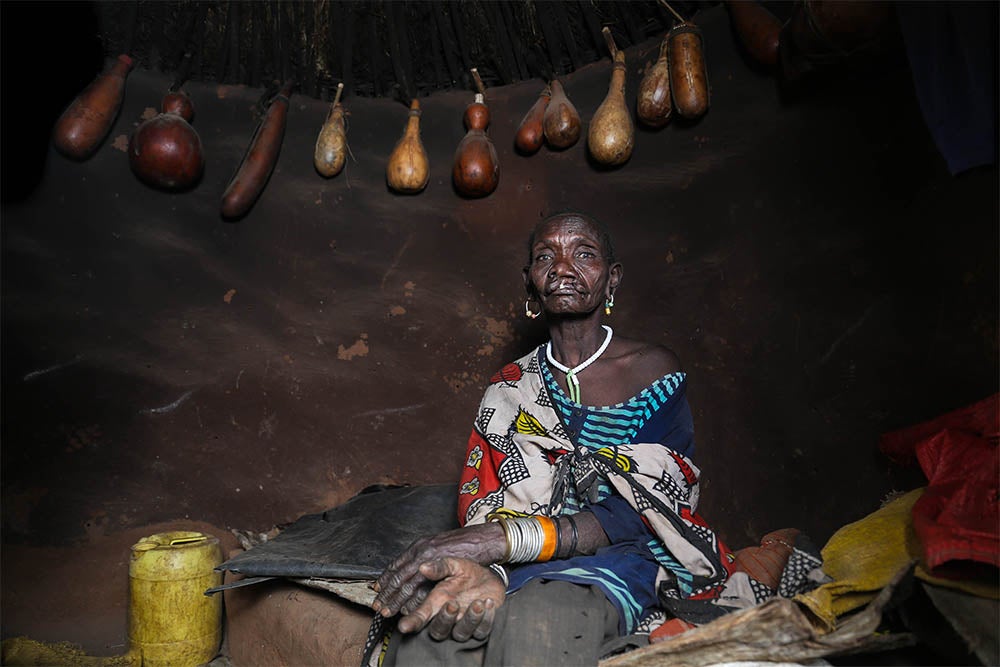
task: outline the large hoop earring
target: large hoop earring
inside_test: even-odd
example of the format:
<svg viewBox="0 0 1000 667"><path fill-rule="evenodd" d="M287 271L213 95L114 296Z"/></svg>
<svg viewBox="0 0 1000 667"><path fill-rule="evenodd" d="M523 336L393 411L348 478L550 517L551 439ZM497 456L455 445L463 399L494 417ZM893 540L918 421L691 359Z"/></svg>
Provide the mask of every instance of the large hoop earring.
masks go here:
<svg viewBox="0 0 1000 667"><path fill-rule="evenodd" d="M530 319L535 319L540 316L542 311L540 310L537 312L532 312L530 308L531 298L525 300L525 315Z"/></svg>
<svg viewBox="0 0 1000 667"><path fill-rule="evenodd" d="M611 293L606 300L604 311L606 316L610 316L614 305L614 293Z"/></svg>

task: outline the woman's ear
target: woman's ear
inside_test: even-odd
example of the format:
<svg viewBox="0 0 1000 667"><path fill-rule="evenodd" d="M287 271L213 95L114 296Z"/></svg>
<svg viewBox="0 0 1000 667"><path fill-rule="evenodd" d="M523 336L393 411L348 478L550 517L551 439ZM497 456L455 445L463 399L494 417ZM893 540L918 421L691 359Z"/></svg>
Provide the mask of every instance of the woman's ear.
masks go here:
<svg viewBox="0 0 1000 667"><path fill-rule="evenodd" d="M611 293L619 287L623 274L623 264L615 262L609 269L609 281L608 286Z"/></svg>
<svg viewBox="0 0 1000 667"><path fill-rule="evenodd" d="M530 278L530 267L525 266L522 271L522 275L524 282L526 292L529 297L535 296L535 292L532 284Z"/></svg>

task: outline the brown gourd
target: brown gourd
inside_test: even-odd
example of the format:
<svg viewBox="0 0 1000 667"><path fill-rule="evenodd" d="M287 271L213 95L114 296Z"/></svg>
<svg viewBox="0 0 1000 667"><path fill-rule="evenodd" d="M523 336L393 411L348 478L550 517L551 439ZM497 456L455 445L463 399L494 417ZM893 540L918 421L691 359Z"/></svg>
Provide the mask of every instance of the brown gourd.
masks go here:
<svg viewBox="0 0 1000 667"><path fill-rule="evenodd" d="M703 38L700 29L690 22L682 22L671 29L668 35L669 49L669 61L674 108L679 115L687 119L695 119L703 115L709 108L709 91L707 74L703 50Z"/></svg>
<svg viewBox="0 0 1000 667"><path fill-rule="evenodd" d="M500 177L498 156L495 147L486 132L490 119L489 110L485 102L485 91L476 69L471 69L478 90L472 103L468 105L464 113L464 123L468 131L457 147L454 159L452 176L455 190L463 196L473 198L483 197L490 194L496 189Z"/></svg>
<svg viewBox="0 0 1000 667"><path fill-rule="evenodd" d="M84 160L91 156L107 136L117 116L123 99L126 79L133 66L133 58L123 53L108 71L97 76L68 106L57 121L53 130L53 144L60 153L73 159Z"/></svg>
<svg viewBox="0 0 1000 667"><path fill-rule="evenodd" d="M624 95L626 68L624 51L617 49L609 30L606 26L603 31L614 60L612 74L608 92L604 100L595 113L589 126L587 146L591 155L598 163L608 166L617 166L626 162L630 157L634 148L635 130L626 104Z"/></svg>
<svg viewBox="0 0 1000 667"><path fill-rule="evenodd" d="M665 36L661 43L658 58L652 65L648 67L640 83L637 99L637 116L642 123L650 127L657 128L662 127L668 123L672 114L672 106L670 84L670 76L667 53L668 49L668 41Z"/></svg>
<svg viewBox="0 0 1000 667"><path fill-rule="evenodd" d="M582 126L580 117L575 107L568 98L559 80L553 79L550 83L551 96L543 118L543 129L545 140L549 146L560 150L568 148L577 142L581 133Z"/></svg>
<svg viewBox="0 0 1000 667"><path fill-rule="evenodd" d="M732 23L742 45L750 56L763 65L772 66L777 64L780 32L783 26L780 20L760 3L753 0L727 0L726 5L729 11Z"/></svg>
<svg viewBox="0 0 1000 667"><path fill-rule="evenodd" d="M545 141L543 122L544 117L551 98L551 88L546 87L521 121L515 136L515 144L518 150L525 154L531 155L538 151Z"/></svg>
<svg viewBox="0 0 1000 667"><path fill-rule="evenodd" d="M314 151L314 166L317 172L327 178L338 175L345 165L347 146L346 140L345 113L340 101L344 85L339 82L336 94L325 121L318 136Z"/></svg>
<svg viewBox="0 0 1000 667"><path fill-rule="evenodd" d="M425 188L429 179L429 160L420 137L420 122L421 112L418 100L412 99L407 122L403 135L397 143L389 157L386 169L386 178L388 186L394 191L405 194L417 194Z"/></svg>
<svg viewBox="0 0 1000 667"><path fill-rule="evenodd" d="M226 219L237 219L247 214L261 194L277 162L284 136L290 97L294 82L289 80L272 99L263 117L257 127L251 139L246 152L238 168L223 194L221 213Z"/></svg>
<svg viewBox="0 0 1000 667"><path fill-rule="evenodd" d="M127 149L130 167L138 178L149 185L166 190L183 190L196 184L202 175L204 164L203 150L200 138L190 123L194 114L194 106L186 92L172 90L165 95L161 104L161 113L141 123L131 135Z"/></svg>

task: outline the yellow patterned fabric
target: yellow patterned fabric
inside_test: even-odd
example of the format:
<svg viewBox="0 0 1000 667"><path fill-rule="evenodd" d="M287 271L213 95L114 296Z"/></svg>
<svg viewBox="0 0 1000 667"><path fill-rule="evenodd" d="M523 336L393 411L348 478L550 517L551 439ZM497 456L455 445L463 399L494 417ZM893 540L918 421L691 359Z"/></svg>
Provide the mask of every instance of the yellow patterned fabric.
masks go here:
<svg viewBox="0 0 1000 667"><path fill-rule="evenodd" d="M924 487L909 492L859 521L843 526L830 539L822 551L823 571L835 580L793 598L808 609L823 628L828 631L835 627L837 617L866 605L890 580L893 576L912 561L920 559L921 549L912 525L912 507L924 492ZM918 563L915 573L917 577L935 585L957 589L981 597L998 598L997 581L943 579L931 575Z"/></svg>

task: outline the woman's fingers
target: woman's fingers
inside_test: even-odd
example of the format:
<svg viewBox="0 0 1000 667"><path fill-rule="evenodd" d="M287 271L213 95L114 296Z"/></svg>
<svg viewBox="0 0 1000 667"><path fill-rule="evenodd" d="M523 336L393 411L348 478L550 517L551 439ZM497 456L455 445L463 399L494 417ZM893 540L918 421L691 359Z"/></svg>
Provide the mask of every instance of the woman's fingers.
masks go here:
<svg viewBox="0 0 1000 667"><path fill-rule="evenodd" d="M491 634L496 612L496 603L491 598L484 601L484 613L480 622L472 633L472 637L478 640L484 640Z"/></svg>
<svg viewBox="0 0 1000 667"><path fill-rule="evenodd" d="M404 580L394 577L390 578L388 585L382 589L373 604L373 608L385 617L392 616L399 612L402 606L410 600L426 581L424 576L415 570L412 576Z"/></svg>
<svg viewBox="0 0 1000 667"><path fill-rule="evenodd" d="M445 604L437 614L433 617L428 625L428 634L434 639L438 641L446 639L452 632L453 628L457 627L456 622L460 609L458 603L453 600Z"/></svg>
<svg viewBox="0 0 1000 667"><path fill-rule="evenodd" d="M404 615L410 614L414 611L423 603L427 596L433 588L433 583L425 581L421 585L417 587L413 593L402 605L399 612Z"/></svg>
<svg viewBox="0 0 1000 667"><path fill-rule="evenodd" d="M479 626L485 613L485 604L480 600L476 600L471 603L466 610L464 615L453 624L453 628L450 633L453 639L460 642L468 641Z"/></svg>

